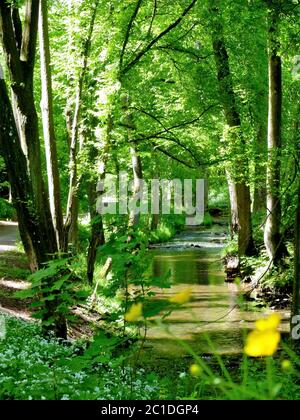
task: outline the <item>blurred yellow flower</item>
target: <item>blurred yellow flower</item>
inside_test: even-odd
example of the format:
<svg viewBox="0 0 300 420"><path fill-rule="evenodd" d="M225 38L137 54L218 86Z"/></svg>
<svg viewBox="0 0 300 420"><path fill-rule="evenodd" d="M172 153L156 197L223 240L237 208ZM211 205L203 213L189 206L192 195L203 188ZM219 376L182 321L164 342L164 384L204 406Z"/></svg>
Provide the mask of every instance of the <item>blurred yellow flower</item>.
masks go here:
<svg viewBox="0 0 300 420"><path fill-rule="evenodd" d="M142 303L139 303L132 305L128 312L125 315L125 320L128 322L134 322L138 320L142 315L142 307L143 309Z"/></svg>
<svg viewBox="0 0 300 420"><path fill-rule="evenodd" d="M281 318L278 314L272 314L267 318L256 321L255 325L256 329L249 334L247 338L246 344L244 350L245 354L251 357L262 357L273 356L277 350L279 345L281 336L278 330Z"/></svg>
<svg viewBox="0 0 300 420"><path fill-rule="evenodd" d="M169 299L169 302L179 304L183 304L189 302L191 298L192 289L190 288L188 288L180 292Z"/></svg>
<svg viewBox="0 0 300 420"><path fill-rule="evenodd" d="M202 373L202 371L201 367L197 364L194 364L190 366L190 374L195 377L200 377Z"/></svg>
<svg viewBox="0 0 300 420"><path fill-rule="evenodd" d="M253 357L261 357L272 356L277 351L280 340L280 333L275 330L261 331L255 330L249 334L247 340L245 348L245 352L248 356Z"/></svg>
<svg viewBox="0 0 300 420"><path fill-rule="evenodd" d="M261 320L256 321L255 325L257 330L260 331L266 331L271 329L275 329L275 330L279 327L281 320L281 318L279 314L274 313L274 314L269 315L268 318L264 319L259 319Z"/></svg>
<svg viewBox="0 0 300 420"><path fill-rule="evenodd" d="M291 372L293 370L293 366L292 363L288 360L284 360L281 365L283 371L287 372Z"/></svg>

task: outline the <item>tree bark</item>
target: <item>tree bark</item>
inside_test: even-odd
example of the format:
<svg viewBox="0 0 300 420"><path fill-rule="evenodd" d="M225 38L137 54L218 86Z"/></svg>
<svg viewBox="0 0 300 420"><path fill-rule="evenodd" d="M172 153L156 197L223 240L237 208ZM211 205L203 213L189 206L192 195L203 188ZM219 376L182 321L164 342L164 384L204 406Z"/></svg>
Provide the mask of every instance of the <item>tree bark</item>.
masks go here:
<svg viewBox="0 0 300 420"><path fill-rule="evenodd" d="M45 225L40 222L38 215L38 210L35 204L32 184L28 174L26 158L21 147L10 101L7 92L1 68L0 89L1 89L0 104L0 142L1 152L5 161L11 186L12 192L13 202L17 212L21 237L23 241L25 249L29 257L30 263L32 270L39 268L55 254L57 250L54 231L50 225Z"/></svg>
<svg viewBox="0 0 300 420"><path fill-rule="evenodd" d="M269 258L275 266L279 265L283 258L286 254L286 250L281 232L281 198L280 194L281 178L281 147L282 101L282 61L278 53L280 46L278 42L278 22L279 18L278 13L275 9L270 9L269 12L269 76L269 105L268 128L268 158L267 181L267 220L265 228L265 244Z"/></svg>
<svg viewBox="0 0 300 420"><path fill-rule="evenodd" d="M61 203L61 197L59 171L58 167L57 152L55 132L53 112L52 77L51 73L49 35L48 22L48 4L47 0L40 1L40 25L39 23L40 45L41 75L42 95L42 100L41 105L43 125L45 147L47 167L48 187L51 213L57 240L58 248L63 250L63 217Z"/></svg>

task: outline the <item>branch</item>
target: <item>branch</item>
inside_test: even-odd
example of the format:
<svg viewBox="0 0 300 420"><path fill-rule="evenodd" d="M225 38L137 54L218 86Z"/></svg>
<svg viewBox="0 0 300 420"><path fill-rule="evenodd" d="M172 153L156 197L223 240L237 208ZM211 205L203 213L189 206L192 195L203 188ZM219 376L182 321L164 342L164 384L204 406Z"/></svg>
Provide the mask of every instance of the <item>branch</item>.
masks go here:
<svg viewBox="0 0 300 420"><path fill-rule="evenodd" d="M131 70L151 49L155 44L166 35L179 25L187 14L188 14L197 2L197 0L192 0L192 1L189 5L184 11L181 16L166 29L162 32L156 37L142 50L140 52L133 60L126 65L122 72L123 76Z"/></svg>
<svg viewBox="0 0 300 420"><path fill-rule="evenodd" d="M211 105L203 111L198 117L192 120L183 122L178 124L176 124L170 127L164 128L164 130L160 131L157 132L147 136L143 136L139 138L132 140L132 141L136 142L148 140L150 139L158 136L165 133L168 133L175 129L181 129L189 125L192 125L199 121L203 116L204 114L208 112L215 107L217 106L215 105ZM147 111L136 108L133 108L140 112L144 113L144 114L149 116L154 119L158 122L163 126L163 124L159 122L158 118L154 116L153 116L149 113Z"/></svg>
<svg viewBox="0 0 300 420"><path fill-rule="evenodd" d="M157 0L154 0L153 11L153 13L150 24L148 31L148 37L152 36L151 35L152 30L154 22L157 12L158 5L157 4Z"/></svg>
<svg viewBox="0 0 300 420"><path fill-rule="evenodd" d="M7 67L10 73L10 78L14 83L21 84L23 79L23 75L22 68L15 38L14 27L12 17L12 6L6 2L2 1L0 3L0 35L6 59Z"/></svg>
<svg viewBox="0 0 300 420"><path fill-rule="evenodd" d="M157 49L174 51L177 52L189 55L190 55L198 60L196 61L204 60L212 56L214 54L212 53L211 53L205 56L201 56L199 55L194 51L186 48L173 46L169 45L164 45L166 46L161 46L157 47Z"/></svg>
<svg viewBox="0 0 300 420"><path fill-rule="evenodd" d="M196 154L189 148L185 145L172 133L170 133L172 136L172 138L168 137L158 136L154 136L157 138L164 138L165 140L173 142L182 148L189 153L196 162L198 164L200 162ZM155 116L144 110L138 110L153 119L157 122L168 132L170 131L165 126L163 122L161 122L159 118Z"/></svg>
<svg viewBox="0 0 300 420"><path fill-rule="evenodd" d="M193 166L190 164L173 155L169 152L162 148L158 146L155 146L155 143L154 145L155 149L159 151L167 156L173 160L176 161L181 164L191 169L197 169L197 167Z"/></svg>
<svg viewBox="0 0 300 420"><path fill-rule="evenodd" d="M137 16L141 6L143 0L138 0L134 11L128 24L122 49L120 57L120 71L122 74L122 69L123 65L124 57L129 40L130 34L131 31L135 20Z"/></svg>
<svg viewBox="0 0 300 420"><path fill-rule="evenodd" d="M190 168L191 169L198 169L198 167L205 166L211 166L228 161L228 159L226 158L216 160L212 161L203 162L199 162L198 166L192 166L191 164L187 163L179 158L173 155L169 152L159 146L156 146L155 143L152 143L155 149L158 150L166 155L172 159Z"/></svg>
<svg viewBox="0 0 300 420"><path fill-rule="evenodd" d="M23 35L22 43L21 48L21 61L25 63L29 73L30 78L33 74L34 65L36 53L36 45L38 29L39 7L40 0L27 0L26 2L25 17Z"/></svg>

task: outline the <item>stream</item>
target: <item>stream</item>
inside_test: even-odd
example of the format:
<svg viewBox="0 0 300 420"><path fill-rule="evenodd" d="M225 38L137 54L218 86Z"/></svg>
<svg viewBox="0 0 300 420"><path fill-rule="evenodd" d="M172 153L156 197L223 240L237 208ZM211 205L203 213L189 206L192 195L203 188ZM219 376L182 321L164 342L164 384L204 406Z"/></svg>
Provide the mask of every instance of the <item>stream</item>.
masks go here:
<svg viewBox="0 0 300 420"><path fill-rule="evenodd" d="M251 309L250 305L237 305L238 298L241 291L239 285L226 283L224 268L221 258L221 253L227 238L227 226L216 224L209 228L200 228L187 230L179 234L169 243L154 246L153 252L153 276L158 277L170 272L172 285L171 289L157 289L157 299L168 299L172 296L189 287L192 287L192 298L190 302L181 306L166 318L162 326L153 326L148 330L145 351L150 350L153 357L157 354L161 357L180 357L188 353L177 339L183 340L198 354L208 354L215 352L225 355L241 353L247 330L252 328L255 321L269 311ZM289 311L279 311L283 319L282 326L282 331L289 331ZM213 344L213 348L208 342L207 335Z"/></svg>

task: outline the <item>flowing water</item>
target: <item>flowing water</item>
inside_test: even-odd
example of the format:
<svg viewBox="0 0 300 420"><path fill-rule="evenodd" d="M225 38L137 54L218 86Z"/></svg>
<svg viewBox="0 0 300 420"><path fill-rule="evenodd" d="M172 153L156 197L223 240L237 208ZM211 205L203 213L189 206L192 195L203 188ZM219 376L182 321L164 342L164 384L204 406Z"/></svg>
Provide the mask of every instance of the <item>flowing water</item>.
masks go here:
<svg viewBox="0 0 300 420"><path fill-rule="evenodd" d="M213 343L214 350L221 354L236 354L242 351L245 335L253 326L255 320L262 317L262 312L250 310L250 306L245 305L245 309L241 309L241 305L236 305L241 289L235 284L225 283L225 275L221 254L227 235L227 228L221 225L215 225L210 228L201 228L185 231L178 235L172 242L162 245L157 245L153 250L153 275L157 277L162 276L170 272L172 284L171 289L157 290L157 299L165 300L188 287L192 287L192 298L190 302L181 306L165 319L161 326L154 326L150 328L147 334L146 348L154 355L175 357L184 355L188 352L177 340L184 340L198 354L212 353L213 349L207 338ZM280 313L285 320L282 326L283 330L288 330L288 313L284 311Z"/></svg>

